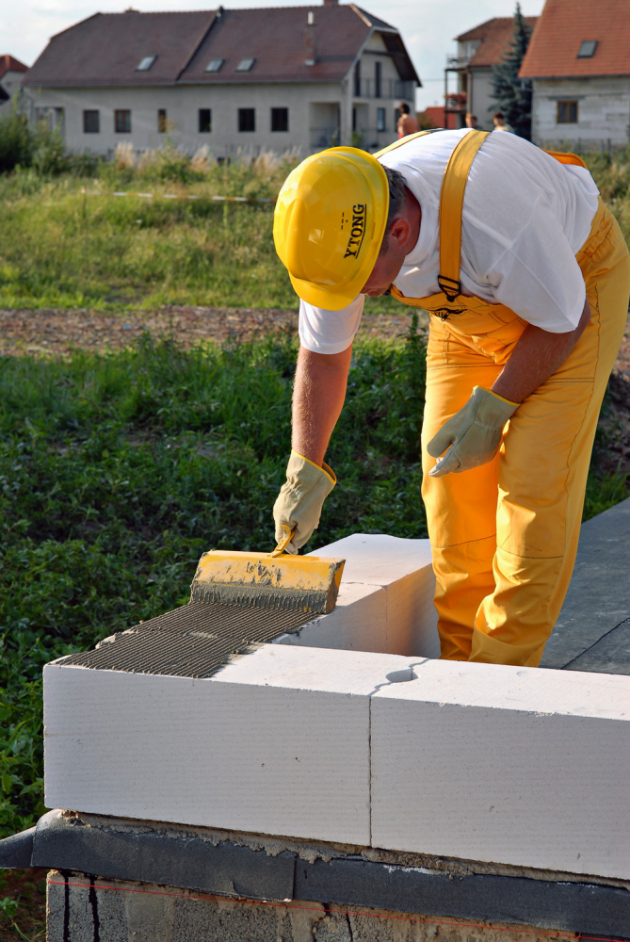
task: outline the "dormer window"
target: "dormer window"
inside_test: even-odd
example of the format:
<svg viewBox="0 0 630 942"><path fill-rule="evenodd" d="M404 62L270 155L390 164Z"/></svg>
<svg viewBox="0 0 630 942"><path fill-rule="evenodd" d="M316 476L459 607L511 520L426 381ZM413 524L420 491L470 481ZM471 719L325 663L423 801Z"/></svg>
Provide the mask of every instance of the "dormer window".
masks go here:
<svg viewBox="0 0 630 942"><path fill-rule="evenodd" d="M235 71L240 72L249 72L252 68L255 62L255 58L251 57L241 59L237 66Z"/></svg>
<svg viewBox="0 0 630 942"><path fill-rule="evenodd" d="M204 71L208 73L214 73L218 72L221 68L225 60L222 58L216 58L210 60Z"/></svg>
<svg viewBox="0 0 630 942"><path fill-rule="evenodd" d="M597 41L589 40L587 41L582 41L577 55L578 58L590 58L594 56L596 49L597 45Z"/></svg>
<svg viewBox="0 0 630 942"><path fill-rule="evenodd" d="M157 55L143 57L140 62L136 68L136 71L140 71L142 72L150 70L157 58Z"/></svg>

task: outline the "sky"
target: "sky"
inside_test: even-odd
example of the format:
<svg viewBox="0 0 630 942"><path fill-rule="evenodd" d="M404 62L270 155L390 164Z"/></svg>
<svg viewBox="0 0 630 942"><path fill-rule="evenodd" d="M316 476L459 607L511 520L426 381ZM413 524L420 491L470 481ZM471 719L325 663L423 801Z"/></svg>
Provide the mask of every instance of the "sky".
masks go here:
<svg viewBox="0 0 630 942"><path fill-rule="evenodd" d="M401 0L359 0L359 5L399 29L423 84L418 93L416 105L419 109L443 103L443 71L447 55L456 53L453 37L495 16L513 16L516 0ZM9 53L30 66L45 47L50 36L97 12L121 12L130 5L141 11L211 9L216 8L221 0L111 0L0 0L0 34L3 47L0 54ZM222 0L225 9L251 7L308 5L300 0ZM538 15L541 11L545 0L522 0L521 6L524 15ZM322 4L320 0L312 7Z"/></svg>

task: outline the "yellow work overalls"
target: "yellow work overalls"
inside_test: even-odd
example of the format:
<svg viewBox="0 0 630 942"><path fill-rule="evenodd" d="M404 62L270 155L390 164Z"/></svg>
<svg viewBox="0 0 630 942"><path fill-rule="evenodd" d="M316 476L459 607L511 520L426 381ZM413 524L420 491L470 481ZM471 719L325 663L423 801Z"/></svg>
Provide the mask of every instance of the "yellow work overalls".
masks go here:
<svg viewBox="0 0 630 942"><path fill-rule="evenodd" d="M562 605L575 562L589 462L602 399L624 333L630 290L630 258L619 226L601 200L589 236L576 257L584 277L592 315L590 323L561 367L521 404L505 428L501 448L493 461L471 470L435 478L427 474L436 462L426 453L426 445L447 420L465 405L475 385L492 387L527 324L508 307L459 294L462 210L465 186L473 158L487 134L472 131L456 146L445 173L440 200L440 294L422 298L407 298L393 286L390 293L402 302L431 312L427 359L427 389L422 433L423 487L436 579L436 603L442 658L518 665L537 666ZM583 164L575 155L553 154L559 161Z"/></svg>

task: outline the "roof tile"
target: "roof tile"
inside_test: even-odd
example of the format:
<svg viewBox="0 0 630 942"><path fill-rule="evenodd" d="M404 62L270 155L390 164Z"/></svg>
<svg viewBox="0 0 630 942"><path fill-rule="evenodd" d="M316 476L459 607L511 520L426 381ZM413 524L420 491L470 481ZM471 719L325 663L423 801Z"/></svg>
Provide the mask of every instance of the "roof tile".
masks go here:
<svg viewBox="0 0 630 942"><path fill-rule="evenodd" d="M630 75L630 0L559 0L547 0L521 68L520 75L525 78L606 76L607 75ZM597 48L592 58L578 58L578 51L583 40L597 40Z"/></svg>
<svg viewBox="0 0 630 942"><path fill-rule="evenodd" d="M473 68L488 67L499 63L508 50L514 27L514 17L495 17L456 37L457 42L480 41L480 45L469 63L469 67ZM523 17L532 30L536 25L538 17L534 16Z"/></svg>

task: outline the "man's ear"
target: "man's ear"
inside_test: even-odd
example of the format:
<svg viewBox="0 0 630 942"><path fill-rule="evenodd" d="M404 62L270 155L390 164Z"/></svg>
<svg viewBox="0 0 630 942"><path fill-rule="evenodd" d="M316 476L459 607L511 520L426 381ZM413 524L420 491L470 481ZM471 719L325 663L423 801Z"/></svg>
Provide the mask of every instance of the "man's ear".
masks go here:
<svg viewBox="0 0 630 942"><path fill-rule="evenodd" d="M393 244L396 248L401 248L406 245L411 233L411 227L409 221L403 216L399 216L394 218L387 233L390 246Z"/></svg>

